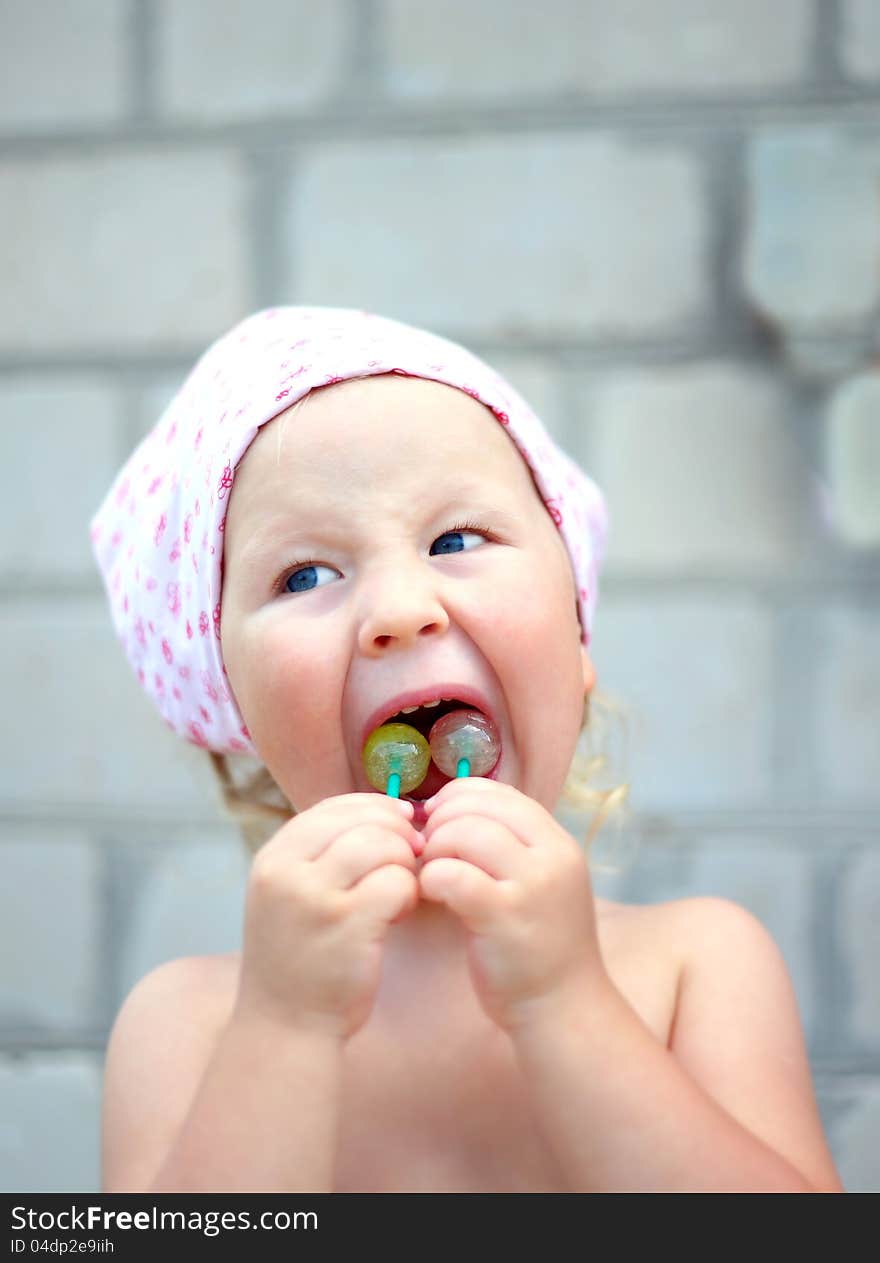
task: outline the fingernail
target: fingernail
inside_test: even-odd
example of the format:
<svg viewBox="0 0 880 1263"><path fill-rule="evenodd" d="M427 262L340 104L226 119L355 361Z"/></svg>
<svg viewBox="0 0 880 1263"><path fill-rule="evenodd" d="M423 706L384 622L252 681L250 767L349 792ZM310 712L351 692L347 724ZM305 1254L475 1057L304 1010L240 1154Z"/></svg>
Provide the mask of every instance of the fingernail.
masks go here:
<svg viewBox="0 0 880 1263"><path fill-rule="evenodd" d="M415 808L413 803L406 799L393 799L392 801L396 802L400 807L406 816L411 817L414 813Z"/></svg>

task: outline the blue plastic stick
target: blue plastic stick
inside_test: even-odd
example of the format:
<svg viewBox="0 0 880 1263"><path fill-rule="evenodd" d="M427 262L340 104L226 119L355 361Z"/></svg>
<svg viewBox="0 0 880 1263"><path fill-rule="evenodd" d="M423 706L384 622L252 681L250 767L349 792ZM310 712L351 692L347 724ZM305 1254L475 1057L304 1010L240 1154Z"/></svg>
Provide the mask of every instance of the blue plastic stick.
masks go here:
<svg viewBox="0 0 880 1263"><path fill-rule="evenodd" d="M389 776L387 787L387 796L395 798L400 798L401 775L397 772L391 772ZM470 775L470 763L468 759L463 758L459 760L456 773L456 778L467 777Z"/></svg>

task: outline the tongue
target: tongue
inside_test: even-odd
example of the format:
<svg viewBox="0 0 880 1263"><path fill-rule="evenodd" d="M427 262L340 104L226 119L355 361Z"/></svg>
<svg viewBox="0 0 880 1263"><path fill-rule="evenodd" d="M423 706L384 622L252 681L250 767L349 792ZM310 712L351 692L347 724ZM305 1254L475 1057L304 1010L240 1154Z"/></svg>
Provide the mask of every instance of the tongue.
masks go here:
<svg viewBox="0 0 880 1263"><path fill-rule="evenodd" d="M425 799L431 797L441 789L451 778L441 771L432 760L425 778L408 797L415 799Z"/></svg>

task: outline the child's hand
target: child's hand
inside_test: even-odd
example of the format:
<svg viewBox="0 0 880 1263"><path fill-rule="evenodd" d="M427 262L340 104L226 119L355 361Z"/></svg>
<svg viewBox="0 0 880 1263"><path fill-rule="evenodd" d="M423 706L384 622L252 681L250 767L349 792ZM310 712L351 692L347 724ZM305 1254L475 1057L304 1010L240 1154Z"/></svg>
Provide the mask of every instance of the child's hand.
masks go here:
<svg viewBox="0 0 880 1263"><path fill-rule="evenodd" d="M248 884L240 981L236 1005L241 1014L256 1014L284 1024L348 1038L367 1021L380 980L382 944L390 924L414 909L419 899L415 851L421 848L421 838L410 822L414 808L404 801L369 793L355 793L325 799L286 823L255 856Z"/></svg>
<svg viewBox="0 0 880 1263"><path fill-rule="evenodd" d="M513 787L484 778L463 778L451 781L435 796L423 834L425 840L419 884L424 897L448 905L471 933L468 949L470 968L477 995L490 1018L511 1033L549 1002L607 980L597 941L592 887L585 858L577 843L542 806Z"/></svg>

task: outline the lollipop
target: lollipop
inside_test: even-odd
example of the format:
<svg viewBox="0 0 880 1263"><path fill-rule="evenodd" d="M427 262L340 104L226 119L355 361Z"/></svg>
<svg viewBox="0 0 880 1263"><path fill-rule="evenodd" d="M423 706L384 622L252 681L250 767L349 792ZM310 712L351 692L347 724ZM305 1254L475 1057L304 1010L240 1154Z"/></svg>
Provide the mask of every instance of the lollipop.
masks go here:
<svg viewBox="0 0 880 1263"><path fill-rule="evenodd" d="M427 739L412 725L400 723L386 723L375 729L364 745L363 760L368 779L373 786L393 797L410 792L423 782L432 760L441 772L450 777L480 776L490 772L499 759L501 747L500 738L494 723L478 710L462 708L447 713L435 722Z"/></svg>
<svg viewBox="0 0 880 1263"><path fill-rule="evenodd" d="M428 741L419 731L410 725L402 723L386 723L375 729L370 735L365 744L362 757L368 778L373 787L387 792L388 796L399 797L401 791L406 793L417 787L424 779L431 761L431 753Z"/></svg>

